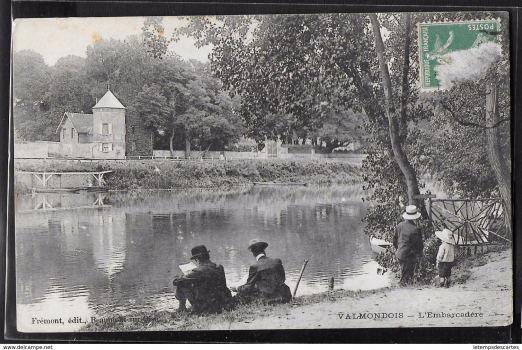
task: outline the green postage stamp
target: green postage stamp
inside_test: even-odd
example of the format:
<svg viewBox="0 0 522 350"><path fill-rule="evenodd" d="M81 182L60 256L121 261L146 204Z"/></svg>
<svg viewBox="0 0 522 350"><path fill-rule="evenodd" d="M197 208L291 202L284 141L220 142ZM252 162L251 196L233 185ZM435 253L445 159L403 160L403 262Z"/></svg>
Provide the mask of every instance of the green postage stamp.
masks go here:
<svg viewBox="0 0 522 350"><path fill-rule="evenodd" d="M469 67L476 70L477 65L471 63L475 60L484 61L488 61L487 50L483 50L484 44L493 43L497 43L499 39L500 27L500 20L489 20L435 23L418 23L420 76L421 90L426 91L451 88L451 82L444 83L444 66L448 66L459 64L458 60L466 60ZM450 75L447 79L451 79Z"/></svg>

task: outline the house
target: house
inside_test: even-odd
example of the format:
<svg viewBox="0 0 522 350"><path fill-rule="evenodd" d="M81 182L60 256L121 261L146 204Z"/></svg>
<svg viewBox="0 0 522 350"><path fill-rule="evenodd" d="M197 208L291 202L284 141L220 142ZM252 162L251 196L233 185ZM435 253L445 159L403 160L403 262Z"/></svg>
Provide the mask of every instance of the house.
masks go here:
<svg viewBox="0 0 522 350"><path fill-rule="evenodd" d="M93 114L72 113L68 112L64 113L56 132L60 134L59 156L78 158L105 159L125 159L126 153L126 109L108 88L108 90L92 109Z"/></svg>

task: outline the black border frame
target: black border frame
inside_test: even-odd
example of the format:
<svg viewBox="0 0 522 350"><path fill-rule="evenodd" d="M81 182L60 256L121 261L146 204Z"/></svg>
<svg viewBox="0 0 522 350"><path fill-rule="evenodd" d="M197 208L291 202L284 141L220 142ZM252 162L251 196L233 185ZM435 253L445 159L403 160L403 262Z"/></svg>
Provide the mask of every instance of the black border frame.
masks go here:
<svg viewBox="0 0 522 350"><path fill-rule="evenodd" d="M512 167L514 219L513 266L514 286L513 325L503 327L493 327L370 329L283 330L139 332L113 333L23 333L16 331L16 317L14 221L14 193L10 192L7 213L4 206L0 204L0 221L7 230L0 241L0 249L6 247L7 259L0 262L0 271L6 274L5 304L0 305L0 313L5 316L5 341L11 343L48 343L69 342L92 343L110 342L227 343L426 343L521 343L521 320L522 256L517 252L522 251L522 238L517 237L519 223L517 219L522 213L522 189L518 183L516 173L521 164L522 152L517 150L517 139L522 138L522 127L516 117L522 113L522 51L520 41L522 7L516 0L497 0L494 6L486 1L460 1L436 0L427 5L421 5L416 0L388 3L384 0L372 0L365 2L334 1L330 2L315 0L294 3L259 0L254 3L195 1L191 2L171 1L167 2L134 0L122 1L16 1L11 3L0 0L0 12L6 20L1 22L0 33L1 57L3 62L10 63L11 19L20 18L73 17L157 16L228 14L262 14L348 12L388 12L494 11L506 11L510 14L512 126ZM4 64L0 70L0 96L6 96L0 102L0 128L3 132L0 136L0 160L8 171L0 172L0 182L13 189L13 159L8 159L8 153L13 154L13 133L10 129L10 97L11 83L9 79L11 73L10 64ZM8 191L2 186L0 190L0 201L7 203ZM4 290L0 290L0 296L4 296Z"/></svg>

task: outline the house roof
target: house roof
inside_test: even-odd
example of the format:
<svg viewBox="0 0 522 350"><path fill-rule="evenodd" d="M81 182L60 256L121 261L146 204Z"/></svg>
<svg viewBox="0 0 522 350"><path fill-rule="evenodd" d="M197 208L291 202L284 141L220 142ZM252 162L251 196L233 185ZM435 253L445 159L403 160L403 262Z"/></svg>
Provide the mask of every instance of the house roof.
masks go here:
<svg viewBox="0 0 522 350"><path fill-rule="evenodd" d="M71 122L78 133L92 133L93 121L93 114L85 114L65 112L59 125L56 131L57 132L65 121L67 117Z"/></svg>
<svg viewBox="0 0 522 350"><path fill-rule="evenodd" d="M98 108L108 108L125 109L125 108L121 103L114 95L109 89L105 94L97 103L93 108L93 109Z"/></svg>

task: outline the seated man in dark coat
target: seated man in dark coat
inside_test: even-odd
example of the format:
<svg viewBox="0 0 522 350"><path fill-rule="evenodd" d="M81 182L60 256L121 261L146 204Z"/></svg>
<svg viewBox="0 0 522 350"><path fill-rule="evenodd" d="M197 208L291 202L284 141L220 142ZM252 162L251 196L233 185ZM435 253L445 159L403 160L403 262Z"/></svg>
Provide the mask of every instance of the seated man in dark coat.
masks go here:
<svg viewBox="0 0 522 350"><path fill-rule="evenodd" d="M196 262L197 267L184 276L177 277L172 281L175 288L175 296L179 303L179 310L182 311L186 310L186 301L188 300L192 306L191 312L196 314L207 313L215 313L231 307L232 298L230 290L227 288L225 274L223 266L211 262L209 256L209 252L204 245L194 246L191 251L192 255L190 259Z"/></svg>
<svg viewBox="0 0 522 350"><path fill-rule="evenodd" d="M254 239L250 241L248 248L257 261L254 265L250 266L248 279L245 284L237 288L236 300L243 303L248 303L257 300L261 300L267 303L283 303L290 302L292 298L290 289L285 283L285 272L281 260L274 258L268 258L264 252L268 244L258 239Z"/></svg>

